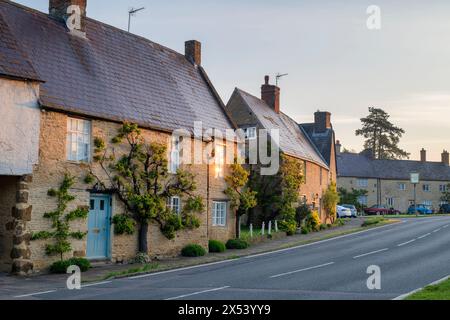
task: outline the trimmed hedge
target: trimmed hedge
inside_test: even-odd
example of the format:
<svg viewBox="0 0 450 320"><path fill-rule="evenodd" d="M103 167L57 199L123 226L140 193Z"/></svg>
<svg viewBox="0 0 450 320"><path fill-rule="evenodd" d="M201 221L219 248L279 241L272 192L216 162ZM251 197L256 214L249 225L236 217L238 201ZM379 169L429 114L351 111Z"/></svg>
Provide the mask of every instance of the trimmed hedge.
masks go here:
<svg viewBox="0 0 450 320"><path fill-rule="evenodd" d="M91 266L90 262L86 259L82 258L72 258L70 259L56 262L51 265L50 270L51 273L59 274L63 274L67 272L67 270L70 266L75 265L79 267L81 271L82 272L86 272Z"/></svg>
<svg viewBox="0 0 450 320"><path fill-rule="evenodd" d="M210 240L209 243L209 252L212 253L220 253L225 251L226 249L226 248L225 244L219 241L215 240Z"/></svg>
<svg viewBox="0 0 450 320"><path fill-rule="evenodd" d="M240 239L230 239L226 244L226 248L229 249L239 249L239 250L248 248L250 246L248 242L244 240Z"/></svg>
<svg viewBox="0 0 450 320"><path fill-rule="evenodd" d="M202 246L195 244L190 244L183 248L181 254L185 257L198 257L206 255L206 251Z"/></svg>

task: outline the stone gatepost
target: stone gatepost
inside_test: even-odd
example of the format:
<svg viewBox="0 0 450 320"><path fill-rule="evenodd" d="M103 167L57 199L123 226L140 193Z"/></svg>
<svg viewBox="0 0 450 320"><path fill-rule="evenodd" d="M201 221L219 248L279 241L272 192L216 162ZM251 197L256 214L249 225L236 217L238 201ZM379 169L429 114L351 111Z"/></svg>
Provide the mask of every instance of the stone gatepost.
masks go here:
<svg viewBox="0 0 450 320"><path fill-rule="evenodd" d="M32 206L28 204L29 192L29 185L32 181L32 176L27 175L20 178L18 185L16 197L16 204L12 211L12 216L14 219L12 223L13 227L13 248L11 252L11 256L13 264L12 267L12 273L16 275L30 275L33 271L33 264L31 260L31 252L30 248L31 234L26 226L31 220Z"/></svg>

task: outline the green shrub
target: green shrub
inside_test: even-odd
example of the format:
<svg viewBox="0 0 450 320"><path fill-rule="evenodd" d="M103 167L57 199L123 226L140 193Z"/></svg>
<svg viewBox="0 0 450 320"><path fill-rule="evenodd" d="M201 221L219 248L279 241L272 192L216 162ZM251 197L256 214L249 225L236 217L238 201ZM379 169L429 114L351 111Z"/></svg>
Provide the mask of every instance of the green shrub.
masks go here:
<svg viewBox="0 0 450 320"><path fill-rule="evenodd" d="M226 248L229 249L239 249L237 250L245 249L249 247L249 243L247 241L240 239L230 239L226 244Z"/></svg>
<svg viewBox="0 0 450 320"><path fill-rule="evenodd" d="M296 208L296 220L299 226L300 225L301 225L304 220L309 215L312 213L311 210L308 205L304 204L303 204Z"/></svg>
<svg viewBox="0 0 450 320"><path fill-rule="evenodd" d="M345 221L342 219L340 218L336 220L334 224L336 226L343 226L345 225Z"/></svg>
<svg viewBox="0 0 450 320"><path fill-rule="evenodd" d="M182 256L187 257L198 257L206 255L206 251L202 246L195 244L190 244L183 248L181 254L182 252Z"/></svg>
<svg viewBox="0 0 450 320"><path fill-rule="evenodd" d="M305 221L305 224L310 231L315 231L315 232L320 230L321 221L319 215L317 211L313 211L310 215L308 215Z"/></svg>
<svg viewBox="0 0 450 320"><path fill-rule="evenodd" d="M87 259L81 258L72 258L70 259L56 262L51 265L50 270L51 273L62 274L66 273L68 268L73 265L75 265L79 267L81 271L81 272L85 272L91 267L90 263Z"/></svg>
<svg viewBox="0 0 450 320"><path fill-rule="evenodd" d="M209 252L214 253L220 253L225 251L226 249L226 248L225 244L219 241L215 240L210 240L209 243Z"/></svg>
<svg viewBox="0 0 450 320"><path fill-rule="evenodd" d="M292 220L293 221L282 220L284 221L280 221L279 225L279 229L285 232L289 236L295 235L297 230L297 222Z"/></svg>
<svg viewBox="0 0 450 320"><path fill-rule="evenodd" d="M122 235L124 234L131 235L134 233L136 224L135 220L131 217L127 215L123 214L119 214L121 215L115 215L113 218L114 229L114 233L117 235Z"/></svg>
<svg viewBox="0 0 450 320"><path fill-rule="evenodd" d="M304 225L301 229L301 234L305 235L308 234L309 234L310 230L305 226Z"/></svg>
<svg viewBox="0 0 450 320"><path fill-rule="evenodd" d="M385 219L384 217L377 217L375 218L370 218L363 222L362 227L365 227L375 225L380 223L386 220Z"/></svg>
<svg viewBox="0 0 450 320"><path fill-rule="evenodd" d="M321 223L320 228L321 231L326 230L328 229L328 225L326 224L322 224Z"/></svg>

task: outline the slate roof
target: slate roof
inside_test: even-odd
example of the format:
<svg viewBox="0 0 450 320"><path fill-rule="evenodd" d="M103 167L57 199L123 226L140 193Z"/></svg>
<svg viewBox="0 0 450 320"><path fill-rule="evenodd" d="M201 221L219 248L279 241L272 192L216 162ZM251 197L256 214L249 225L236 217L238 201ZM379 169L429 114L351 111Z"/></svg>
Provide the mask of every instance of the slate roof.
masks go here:
<svg viewBox="0 0 450 320"><path fill-rule="evenodd" d="M35 80L40 81L40 80L27 55L17 42L5 20L3 18L2 14L0 14L0 75L1 75L13 78L18 78L26 80Z"/></svg>
<svg viewBox="0 0 450 320"><path fill-rule="evenodd" d="M193 131L194 121L203 121L203 128L216 128L221 130L235 128L223 109L223 104L210 83L203 69L192 64L181 54L148 40L86 17L86 38L69 34L64 24L51 18L47 14L4 0L0 0L0 13L8 25L16 41L23 47L39 77L46 81L41 85L40 96L40 103L45 107L108 120L135 122L142 126L169 131L181 128ZM2 44L0 48L0 55L7 51Z"/></svg>
<svg viewBox="0 0 450 320"><path fill-rule="evenodd" d="M280 149L283 153L305 160L315 163L323 167L328 168L328 165L313 144L295 121L285 114L281 112L278 114L262 100L240 89L236 89L234 94L238 94L257 118L263 128L270 130L271 129L279 129L280 139Z"/></svg>
<svg viewBox="0 0 450 320"><path fill-rule="evenodd" d="M337 155L338 173L340 177L372 178L376 178L388 180L410 180L410 172L420 172L420 180L435 181L450 181L450 166L444 164L440 162L427 162L404 160L373 160L362 154L350 153L342 153Z"/></svg>
<svg viewBox="0 0 450 320"><path fill-rule="evenodd" d="M299 124L300 128L304 130L304 131L312 141L323 157L328 165L330 165L331 159L331 152L333 147L334 137L334 133L333 129L326 129L326 131L322 133L318 133L314 131L315 123L308 123L306 124Z"/></svg>

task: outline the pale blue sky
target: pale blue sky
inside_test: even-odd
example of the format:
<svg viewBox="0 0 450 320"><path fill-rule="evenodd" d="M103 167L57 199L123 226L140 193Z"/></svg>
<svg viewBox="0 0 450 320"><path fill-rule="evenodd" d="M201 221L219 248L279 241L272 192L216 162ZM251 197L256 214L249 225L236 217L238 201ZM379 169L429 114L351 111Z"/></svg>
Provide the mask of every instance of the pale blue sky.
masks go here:
<svg viewBox="0 0 450 320"><path fill-rule="evenodd" d="M407 130L400 146L412 153L412 159L419 159L419 150L424 146L428 151L430 160L439 161L442 150L450 148L450 1L442 0L370 0L311 0L307 1L225 0L156 1L142 0L88 0L88 16L123 29L127 28L128 8L143 6L147 8L133 19L131 31L183 53L185 40L196 39L203 43L203 64L226 104L235 86L259 96L264 74L289 73L280 83L282 91L282 110L299 122L311 122L316 109L327 110L333 113L333 120L337 135L345 147L361 150L362 139L353 135L360 124L358 119L365 115L369 106L382 107L392 115L393 121ZM369 31L366 26L368 5L378 5L382 11L382 28L378 31ZM48 0L18 0L17 2L47 12Z"/></svg>

